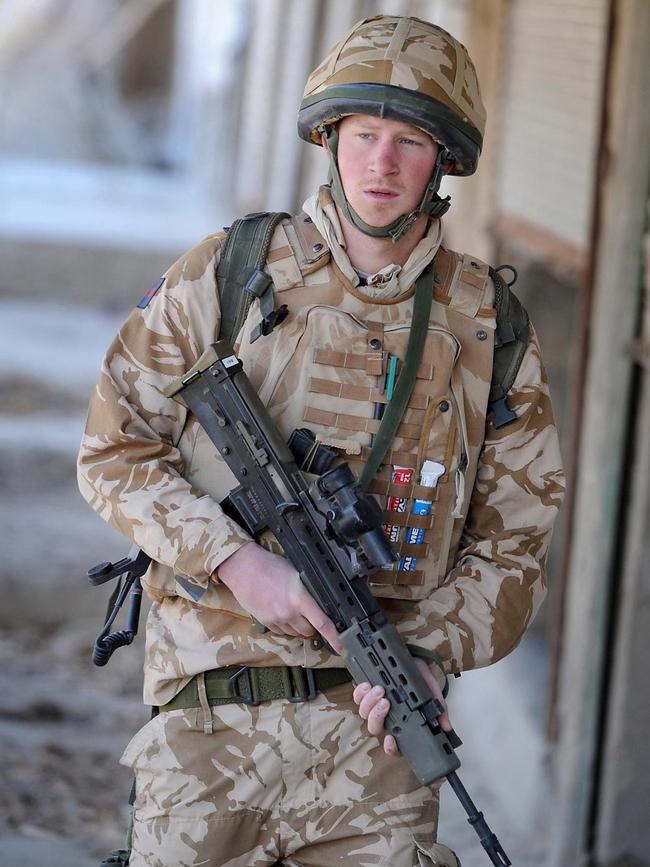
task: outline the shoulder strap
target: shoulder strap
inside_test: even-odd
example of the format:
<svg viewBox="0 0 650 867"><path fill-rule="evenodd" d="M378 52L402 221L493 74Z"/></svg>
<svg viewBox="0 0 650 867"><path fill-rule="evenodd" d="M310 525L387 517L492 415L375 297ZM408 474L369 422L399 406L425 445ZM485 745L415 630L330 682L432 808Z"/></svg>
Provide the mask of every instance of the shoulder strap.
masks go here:
<svg viewBox="0 0 650 867"><path fill-rule="evenodd" d="M242 327L254 298L260 298L262 319L251 335L251 343L262 334L268 334L287 314L286 304L276 312L273 301L272 279L263 269L273 234L278 223L291 215L283 212L255 212L235 221L229 231L221 251L220 259L216 271L216 278L221 310L221 323L218 337L232 342Z"/></svg>
<svg viewBox="0 0 650 867"><path fill-rule="evenodd" d="M516 414L510 410L507 404L507 394L515 380L528 344L529 336L529 317L526 310L511 289L516 279L516 271L510 266L501 266L497 268L490 267L489 272L495 287L496 329L493 367L488 409L493 415L493 426L499 428L516 419ZM506 267L513 271L515 277L509 285L498 271Z"/></svg>
<svg viewBox="0 0 650 867"><path fill-rule="evenodd" d="M387 452L400 422L403 417L415 384L416 376L421 360L428 330L433 295L431 281L433 264L429 263L417 279L409 334L403 367L396 384L393 397L388 403L376 435L375 441L359 480L360 485L363 490L367 489Z"/></svg>

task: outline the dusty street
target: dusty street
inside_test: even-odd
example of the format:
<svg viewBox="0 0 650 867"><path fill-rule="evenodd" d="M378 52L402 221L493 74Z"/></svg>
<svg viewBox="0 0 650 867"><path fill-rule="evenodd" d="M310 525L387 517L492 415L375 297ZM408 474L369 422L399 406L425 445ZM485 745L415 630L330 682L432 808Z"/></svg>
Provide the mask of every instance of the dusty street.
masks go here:
<svg viewBox="0 0 650 867"><path fill-rule="evenodd" d="M0 848L2 865L62 864L72 866L92 864L121 842L125 808L130 784L129 773L115 762L128 737L147 717L140 701L140 648L125 652L115 665L99 671L90 660L93 641L102 619L108 592L91 588L84 576L86 569L96 561L122 555L126 545L88 510L75 489L74 458L89 392L101 354L117 323L115 316L52 305L34 305L2 301L2 318L7 333L1 349L0 484L3 494L0 511L6 541L0 571L3 603L0 612L0 680L3 698L0 714Z"/></svg>

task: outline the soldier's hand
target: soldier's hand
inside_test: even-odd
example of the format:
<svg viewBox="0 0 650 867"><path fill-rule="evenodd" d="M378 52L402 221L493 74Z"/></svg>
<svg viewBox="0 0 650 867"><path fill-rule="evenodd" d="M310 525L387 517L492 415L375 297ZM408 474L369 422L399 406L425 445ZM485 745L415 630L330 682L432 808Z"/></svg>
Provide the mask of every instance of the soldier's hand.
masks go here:
<svg viewBox="0 0 650 867"><path fill-rule="evenodd" d="M240 548L219 566L217 578L229 588L241 606L259 622L274 633L308 638L319 634L340 654L343 650L335 626L305 589L300 580L298 573L286 558L268 551L251 541Z"/></svg>
<svg viewBox="0 0 650 867"><path fill-rule="evenodd" d="M395 738L391 735L385 733L384 723L390 707L389 701L385 698L385 689L381 686L371 687L370 683L365 682L356 686L353 693L353 699L359 707L358 711L361 717L367 721L369 732L378 737L383 737L383 747L386 754L390 756L395 756L400 754ZM448 717L446 706L442 693L442 688L424 660L417 658L415 661L433 695L445 709L439 717L441 728L445 731L450 731L452 727Z"/></svg>

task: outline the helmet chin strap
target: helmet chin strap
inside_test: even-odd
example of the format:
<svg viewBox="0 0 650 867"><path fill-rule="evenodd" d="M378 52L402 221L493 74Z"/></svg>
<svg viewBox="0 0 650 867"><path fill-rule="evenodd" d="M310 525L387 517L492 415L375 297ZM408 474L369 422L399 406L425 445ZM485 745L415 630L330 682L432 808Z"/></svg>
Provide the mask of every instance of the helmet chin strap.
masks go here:
<svg viewBox="0 0 650 867"><path fill-rule="evenodd" d="M443 176L445 164L450 160L451 154L446 148L441 147L429 181L419 205L416 209L399 217L387 226L377 227L367 224L352 207L346 197L337 163L338 135L337 127L333 126L324 131L327 137L330 165L330 177L332 197L347 220L364 234L378 238L390 238L396 244L412 226L419 216L424 214L435 218L440 217L450 208L450 197L441 198L437 193Z"/></svg>

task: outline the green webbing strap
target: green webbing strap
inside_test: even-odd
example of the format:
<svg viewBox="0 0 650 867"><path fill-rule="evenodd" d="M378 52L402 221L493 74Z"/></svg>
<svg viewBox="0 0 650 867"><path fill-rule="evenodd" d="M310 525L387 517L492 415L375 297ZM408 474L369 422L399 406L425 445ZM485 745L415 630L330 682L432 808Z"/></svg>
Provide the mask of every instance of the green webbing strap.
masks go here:
<svg viewBox="0 0 650 867"><path fill-rule="evenodd" d="M235 703L258 704L263 701L286 699L293 701L305 701L314 699L318 692L351 681L352 677L346 668L307 669L297 666L253 667L231 666L206 672L205 681L208 704L214 706ZM159 712L200 707L197 679L195 676L171 701L159 708Z"/></svg>
<svg viewBox="0 0 650 867"><path fill-rule="evenodd" d="M404 363L396 385L392 399L387 405L370 454L359 480L362 489L366 490L382 462L388 450L403 417L415 383L417 371L420 365L427 334L433 294L431 278L434 263L430 263L417 279L411 325Z"/></svg>
<svg viewBox="0 0 650 867"><path fill-rule="evenodd" d="M419 646L407 643L406 646L410 653L415 658L420 658L431 664L435 664L441 672L444 679L443 697L447 696L449 688L449 683L447 673L444 668L441 658L432 651Z"/></svg>
<svg viewBox="0 0 650 867"><path fill-rule="evenodd" d="M529 317L525 309L497 269L490 268L489 272L495 287L496 328L492 377L488 405L488 409L493 415L492 421L495 428L499 428L514 420L517 416L507 407L507 394L513 384L518 372L527 347L529 335Z"/></svg>
<svg viewBox="0 0 650 867"><path fill-rule="evenodd" d="M216 272L216 277L221 308L221 325L218 337L232 343L241 328L254 299L259 297L264 318L273 312L273 300L272 279L263 270L272 236L279 222L290 215L283 212L259 212L249 214L233 223L224 242Z"/></svg>

